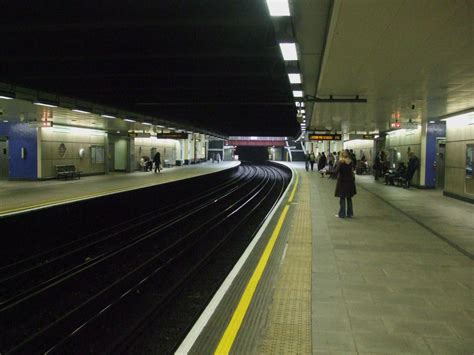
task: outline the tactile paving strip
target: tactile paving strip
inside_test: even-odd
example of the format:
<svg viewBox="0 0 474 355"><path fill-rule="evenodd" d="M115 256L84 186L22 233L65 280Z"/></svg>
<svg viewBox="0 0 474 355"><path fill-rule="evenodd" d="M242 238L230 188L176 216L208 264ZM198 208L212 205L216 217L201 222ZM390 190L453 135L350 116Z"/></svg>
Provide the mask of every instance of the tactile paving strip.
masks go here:
<svg viewBox="0 0 474 355"><path fill-rule="evenodd" d="M295 197L295 203L291 204L289 220L288 241L285 258L283 259L281 272L278 279L269 312L267 326L262 335L261 342L258 347L258 354L311 354L311 267L312 263L311 246L311 221L309 191L309 180L303 173L300 177L300 185Z"/></svg>

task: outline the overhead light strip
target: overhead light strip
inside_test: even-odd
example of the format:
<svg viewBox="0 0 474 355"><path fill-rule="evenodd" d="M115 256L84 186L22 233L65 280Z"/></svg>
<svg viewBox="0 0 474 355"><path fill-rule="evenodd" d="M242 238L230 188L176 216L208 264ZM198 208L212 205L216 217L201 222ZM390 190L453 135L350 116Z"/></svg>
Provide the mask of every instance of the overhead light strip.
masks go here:
<svg viewBox="0 0 474 355"><path fill-rule="evenodd" d="M47 107L49 107L54 108L59 106L53 104L37 101L32 103L35 105Z"/></svg>
<svg viewBox="0 0 474 355"><path fill-rule="evenodd" d="M269 10L270 16L274 17L285 16L290 16L290 12L289 7L288 0L266 0L267 6Z"/></svg>
<svg viewBox="0 0 474 355"><path fill-rule="evenodd" d="M72 109L73 113L74 112L85 114L90 114L91 112L79 109Z"/></svg>
<svg viewBox="0 0 474 355"><path fill-rule="evenodd" d="M280 48L284 59L286 61L298 60L298 58L296 48L296 44L294 43L279 43Z"/></svg>
<svg viewBox="0 0 474 355"><path fill-rule="evenodd" d="M289 78L291 84L300 84L302 83L301 79L301 75L298 73L290 73L288 74Z"/></svg>

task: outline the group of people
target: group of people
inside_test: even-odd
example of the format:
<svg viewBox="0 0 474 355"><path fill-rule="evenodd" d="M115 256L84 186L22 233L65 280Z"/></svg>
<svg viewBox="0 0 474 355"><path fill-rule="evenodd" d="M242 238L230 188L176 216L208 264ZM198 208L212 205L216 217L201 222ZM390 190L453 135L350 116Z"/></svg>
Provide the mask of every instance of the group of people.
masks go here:
<svg viewBox="0 0 474 355"><path fill-rule="evenodd" d="M148 156L143 156L140 160L140 166L142 166L144 171L151 171L154 169L154 173L161 172L161 157L160 152L156 152L156 153L151 161Z"/></svg>
<svg viewBox="0 0 474 355"><path fill-rule="evenodd" d="M337 179L335 191L335 196L339 198L339 210L336 217L341 218L352 218L354 214L353 208L352 197L357 194L355 182L355 172L361 165L365 164L367 169L367 161L363 153L359 164L357 164L357 160L353 151L345 149L338 154L334 153L328 153L328 158L324 153L319 153L317 158L313 152L306 155L306 171L312 170L316 161L320 173L322 178L327 164L330 175ZM378 180L378 177L384 176L387 184L393 184L395 178L399 177L403 177L404 187L410 187L411 181L416 171L419 167L419 161L414 152L408 152L409 159L407 168L404 163L399 163L398 169L394 172L383 169L384 164L387 160L386 152L382 151L375 157L374 168L375 179Z"/></svg>
<svg viewBox="0 0 474 355"><path fill-rule="evenodd" d="M383 176L384 176L386 185L395 185L396 180L400 181L402 187L407 188L411 187L411 181L415 173L419 168L420 165L418 157L412 152L408 152L408 165L406 166L404 162L399 162L396 170L387 169ZM378 180L377 175L374 179Z"/></svg>
<svg viewBox="0 0 474 355"><path fill-rule="evenodd" d="M316 163L317 171L321 174L321 178L324 178L325 174L329 174L330 177L332 177L332 172L334 168L337 163L338 157L335 152L333 153L328 152L327 156L324 152L320 153L316 156L314 152L312 151L306 155L306 171L314 171L314 166Z"/></svg>

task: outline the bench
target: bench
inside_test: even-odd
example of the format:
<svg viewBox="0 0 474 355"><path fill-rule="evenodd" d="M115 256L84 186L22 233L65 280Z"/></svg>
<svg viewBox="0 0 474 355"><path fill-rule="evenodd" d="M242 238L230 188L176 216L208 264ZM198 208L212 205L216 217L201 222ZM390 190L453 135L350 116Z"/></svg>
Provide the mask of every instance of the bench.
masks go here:
<svg viewBox="0 0 474 355"><path fill-rule="evenodd" d="M64 178L65 180L69 178L73 179L77 177L79 180L81 175L82 171L76 170L75 166L73 165L56 165L56 169L57 179Z"/></svg>

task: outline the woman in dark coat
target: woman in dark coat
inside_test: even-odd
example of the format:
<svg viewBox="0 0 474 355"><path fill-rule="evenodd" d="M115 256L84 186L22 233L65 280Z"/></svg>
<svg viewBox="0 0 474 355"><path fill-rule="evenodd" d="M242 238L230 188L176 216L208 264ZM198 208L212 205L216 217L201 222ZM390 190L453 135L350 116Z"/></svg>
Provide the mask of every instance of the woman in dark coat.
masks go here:
<svg viewBox="0 0 474 355"><path fill-rule="evenodd" d="M353 215L353 211L352 198L356 193L355 179L352 167L352 162L349 155L347 151L342 151L340 159L335 172L337 175L337 181L335 193L335 196L340 198L340 207L339 212L335 217L343 218L347 217L352 219ZM347 202L347 213L346 210L346 200Z"/></svg>

